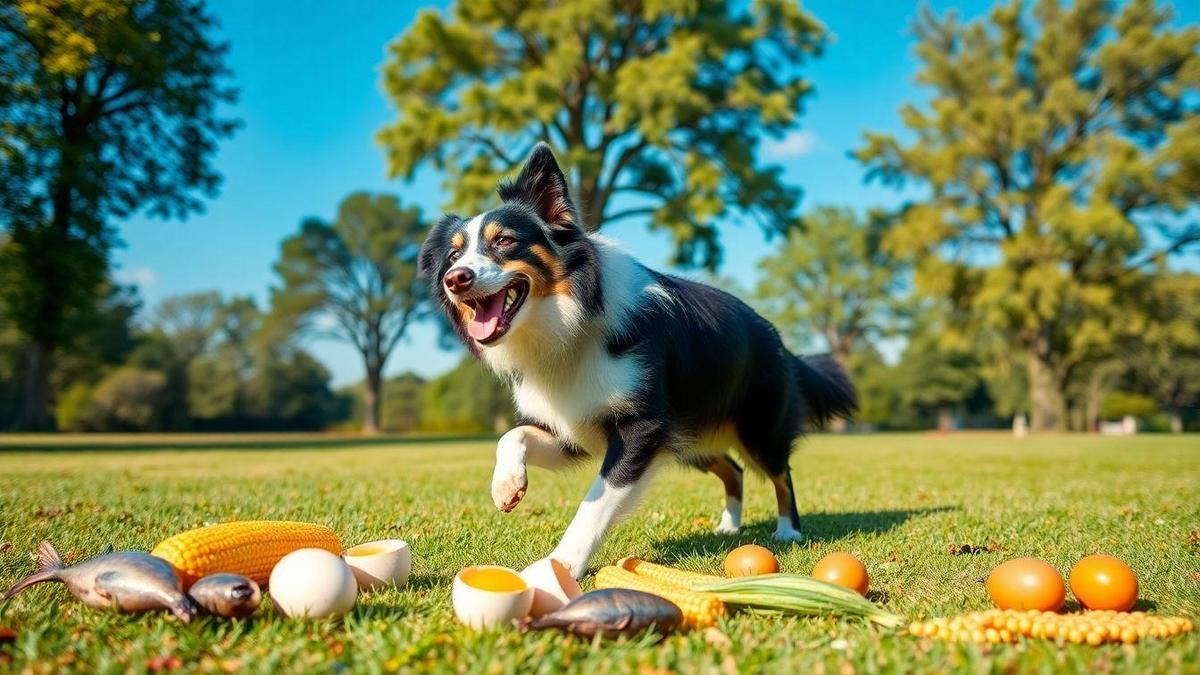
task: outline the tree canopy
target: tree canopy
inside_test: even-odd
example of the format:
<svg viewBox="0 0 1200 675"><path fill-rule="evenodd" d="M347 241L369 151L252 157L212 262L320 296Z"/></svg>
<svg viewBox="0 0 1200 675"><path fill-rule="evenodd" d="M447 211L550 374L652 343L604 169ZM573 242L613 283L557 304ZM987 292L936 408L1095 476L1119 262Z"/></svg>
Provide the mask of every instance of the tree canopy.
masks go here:
<svg viewBox="0 0 1200 675"><path fill-rule="evenodd" d="M940 18L925 8L915 24L921 68L916 79L932 94L928 106L905 105L900 114L911 141L872 132L857 154L872 177L891 185L915 184L920 192L899 211L887 250L916 261L916 283L920 293L953 301L976 331L997 333L1025 357L1033 428L1062 429L1066 423L1065 388L1080 367L1111 354L1126 324L1126 309L1147 267L1200 241L1195 195L1200 194L1200 27L1170 28L1170 9L1148 0L1133 0L1116 9L1102 0L1079 0L1068 7L1057 0L1041 0L1028 9L1019 0L995 7L988 19L962 24L952 13Z"/></svg>
<svg viewBox="0 0 1200 675"><path fill-rule="evenodd" d="M903 267L880 248L886 226L878 219L860 219L850 208L820 207L805 214L806 230L791 233L778 249L759 261L759 282L756 294L756 302L796 349L811 348L813 338L820 338L821 345L845 363L853 350L878 337L895 325L901 306L905 278Z"/></svg>
<svg viewBox="0 0 1200 675"><path fill-rule="evenodd" d="M453 209L478 210L492 195L499 178L518 164L538 140L551 144L573 180L572 192L588 225L594 230L627 217L647 217L650 227L670 233L677 263L716 267L720 261L720 225L750 219L770 235L795 228L799 190L783 181L778 167L762 165L755 157L761 138L780 135L793 128L812 87L800 72L807 59L819 54L826 38L822 25L792 0L758 0L750 4L717 0L571 0L516 2L509 0L459 0L446 16L428 9L391 45L383 79L400 117L379 133L393 175L410 177L423 164L444 171Z"/></svg>
<svg viewBox="0 0 1200 675"><path fill-rule="evenodd" d="M220 105L234 100L234 91L226 85L225 46L210 37L214 22L199 0L57 0L53 2L8 2L0 3L0 192L0 219L9 234L0 251L0 303L29 343L25 405L20 423L37 427L48 425L49 380L53 356L85 326L107 279L107 253L114 239L113 220L141 211L164 217L181 217L201 208L201 197L214 194L220 179L210 162L218 141L232 132L236 123L221 116Z"/></svg>

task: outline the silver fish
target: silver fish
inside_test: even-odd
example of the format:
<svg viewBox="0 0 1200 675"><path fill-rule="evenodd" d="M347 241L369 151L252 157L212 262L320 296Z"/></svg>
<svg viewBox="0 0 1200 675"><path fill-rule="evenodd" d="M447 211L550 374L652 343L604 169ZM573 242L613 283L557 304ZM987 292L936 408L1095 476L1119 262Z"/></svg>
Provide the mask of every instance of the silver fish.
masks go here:
<svg viewBox="0 0 1200 675"><path fill-rule="evenodd" d="M257 582L241 575L226 573L219 573L203 577L194 583L187 592L188 596L202 609L213 615L228 618L240 618L248 616L254 612L261 602L261 592Z"/></svg>
<svg viewBox="0 0 1200 675"><path fill-rule="evenodd" d="M69 567L65 566L58 552L49 542L43 541L37 551L37 571L19 582L0 599L1 605L29 587L42 582L54 581L64 583L72 594L89 607L132 612L143 612L161 609L169 610L185 624L195 617L197 610L192 600L183 594L180 580L168 562L144 552L126 551L105 554Z"/></svg>
<svg viewBox="0 0 1200 675"><path fill-rule="evenodd" d="M558 628L577 635L591 638L599 633L607 637L632 636L650 628L660 633L670 632L681 625L683 618L680 608L672 602L655 595L639 591L623 589L601 589L586 593L576 598L560 609L545 615L527 624L532 629Z"/></svg>

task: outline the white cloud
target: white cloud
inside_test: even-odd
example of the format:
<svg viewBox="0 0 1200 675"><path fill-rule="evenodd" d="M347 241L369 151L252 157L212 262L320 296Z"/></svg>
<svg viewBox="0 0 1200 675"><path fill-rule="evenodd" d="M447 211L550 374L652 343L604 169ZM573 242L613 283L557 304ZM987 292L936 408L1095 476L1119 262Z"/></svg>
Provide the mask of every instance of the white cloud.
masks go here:
<svg viewBox="0 0 1200 675"><path fill-rule="evenodd" d="M158 275L154 269L147 267L137 267L130 269L125 269L117 270L114 276L119 283L126 284L132 284L144 289L154 286L158 280Z"/></svg>
<svg viewBox="0 0 1200 675"><path fill-rule="evenodd" d="M813 133L803 130L795 130L778 139L768 138L763 141L762 150L765 157L769 159L793 159L808 155L816 148L818 139Z"/></svg>

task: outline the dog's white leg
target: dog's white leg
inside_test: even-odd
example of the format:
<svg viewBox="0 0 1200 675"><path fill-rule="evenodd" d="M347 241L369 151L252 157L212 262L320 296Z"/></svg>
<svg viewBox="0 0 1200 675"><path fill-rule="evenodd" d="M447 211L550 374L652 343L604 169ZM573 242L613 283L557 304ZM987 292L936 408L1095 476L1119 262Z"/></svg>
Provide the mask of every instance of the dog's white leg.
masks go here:
<svg viewBox="0 0 1200 675"><path fill-rule="evenodd" d="M720 534L735 534L739 532L742 515L742 504L740 499L732 496L727 496L725 507L721 514L719 522L713 532Z"/></svg>
<svg viewBox="0 0 1200 675"><path fill-rule="evenodd" d="M562 444L549 432L533 426L525 425L510 430L501 437L497 446L495 467L491 487L491 492L494 503L498 509L507 512L516 507L528 489L528 481L526 468L528 464L549 469L559 469L572 464L572 458L563 451Z"/></svg>
<svg viewBox="0 0 1200 675"><path fill-rule="evenodd" d="M711 461L706 468L723 481L725 495L725 505L714 532L718 534L735 534L739 531L742 518L742 499L743 489L741 468L729 457L725 456Z"/></svg>
<svg viewBox="0 0 1200 675"><path fill-rule="evenodd" d="M777 527L773 539L782 542L797 542L803 540L803 535L800 530L799 514L795 502L794 488L789 473L771 477L776 493L778 510Z"/></svg>
<svg viewBox="0 0 1200 675"><path fill-rule="evenodd" d="M650 479L648 471L634 482L619 486L612 485L602 475L596 478L560 542L549 557L564 563L577 579L584 573L589 560L602 541L609 528L617 519L631 511L636 505L639 496Z"/></svg>

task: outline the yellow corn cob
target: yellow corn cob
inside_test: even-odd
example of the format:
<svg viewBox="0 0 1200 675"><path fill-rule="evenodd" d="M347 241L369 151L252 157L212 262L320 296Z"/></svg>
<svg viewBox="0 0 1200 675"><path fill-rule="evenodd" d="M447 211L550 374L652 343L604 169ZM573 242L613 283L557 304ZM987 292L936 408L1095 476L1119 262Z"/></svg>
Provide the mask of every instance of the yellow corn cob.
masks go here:
<svg viewBox="0 0 1200 675"><path fill-rule="evenodd" d="M640 591L659 596L677 605L683 613L683 626L689 628L701 628L714 625L718 619L725 614L725 606L715 595L690 590L658 581L617 566L605 566L598 571L595 578L596 589L613 588L620 588Z"/></svg>
<svg viewBox="0 0 1200 675"><path fill-rule="evenodd" d="M252 579L261 585L265 585L275 564L288 553L303 548L320 548L339 555L342 551L341 544L337 536L328 527L310 523L286 521L239 521L196 528L170 537L157 544L151 553L169 562L178 572L185 589L204 576L222 572L239 574Z"/></svg>
<svg viewBox="0 0 1200 675"><path fill-rule="evenodd" d="M634 557L628 557L618 561L618 566L628 571L653 580L687 589L698 583L709 583L725 580L722 577L687 571L650 563Z"/></svg>

